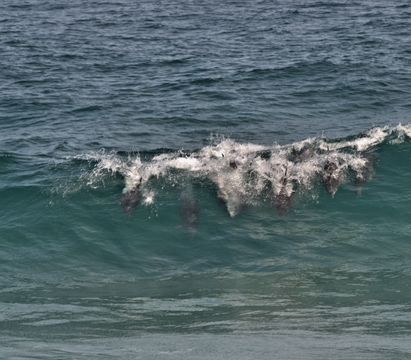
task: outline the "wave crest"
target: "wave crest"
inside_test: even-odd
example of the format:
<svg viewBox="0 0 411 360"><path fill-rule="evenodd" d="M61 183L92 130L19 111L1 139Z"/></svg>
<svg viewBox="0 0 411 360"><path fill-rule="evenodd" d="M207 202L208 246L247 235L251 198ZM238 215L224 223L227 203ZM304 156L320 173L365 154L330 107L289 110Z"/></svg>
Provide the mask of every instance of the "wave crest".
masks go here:
<svg viewBox="0 0 411 360"><path fill-rule="evenodd" d="M360 184L371 179L374 171L374 157L371 152L378 146L384 143L399 143L411 138L411 125L400 125L393 127L377 127L355 137L340 139L311 138L291 144L266 146L247 143L239 143L229 138L190 153L180 151L157 154L148 160L144 160L138 155L121 156L114 153L99 152L80 156L81 159L96 162L88 178L90 184L105 173L118 174L123 177L125 183L123 193L129 197L132 193L137 197L131 202L137 204L140 199L147 205L154 203L155 193L150 188L151 179L160 178L171 181L175 180L176 173L186 177L207 179L214 183L218 190L218 195L225 203L230 216L235 216L246 205L252 205L259 199L270 200L276 207L280 214L285 214L292 205L295 195L300 192L307 192L319 181L323 183L327 191L333 196L343 184L351 181Z"/></svg>

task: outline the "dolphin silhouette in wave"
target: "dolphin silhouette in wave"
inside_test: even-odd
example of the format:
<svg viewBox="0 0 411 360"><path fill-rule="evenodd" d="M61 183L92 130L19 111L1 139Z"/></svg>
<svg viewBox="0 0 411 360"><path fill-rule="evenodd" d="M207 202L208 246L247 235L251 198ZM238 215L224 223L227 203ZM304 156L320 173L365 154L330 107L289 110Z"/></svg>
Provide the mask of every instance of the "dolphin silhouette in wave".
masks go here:
<svg viewBox="0 0 411 360"><path fill-rule="evenodd" d="M142 198L140 188L140 183L133 188L133 189L126 191L123 195L121 202L122 207L124 212L130 216L134 213L135 208L140 204Z"/></svg>

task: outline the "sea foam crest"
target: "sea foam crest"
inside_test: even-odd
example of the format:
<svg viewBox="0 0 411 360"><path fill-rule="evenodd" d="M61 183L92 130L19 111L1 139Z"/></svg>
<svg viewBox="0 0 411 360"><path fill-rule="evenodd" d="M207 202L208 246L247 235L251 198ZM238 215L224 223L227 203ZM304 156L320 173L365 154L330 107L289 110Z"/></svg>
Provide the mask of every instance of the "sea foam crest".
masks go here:
<svg viewBox="0 0 411 360"><path fill-rule="evenodd" d="M234 216L246 205L251 205L260 199L272 201L280 214L286 213L292 204L296 195L308 191L318 182L322 182L329 193L334 196L341 185L350 181L360 184L370 180L374 170L374 157L371 150L384 142L395 143L411 138L411 125L399 125L395 127L380 127L374 128L352 139L329 140L322 138L310 138L293 144L265 146L247 143L240 143L227 139L190 153L176 152L157 155L145 162L137 155L125 158L112 153L108 154L103 152L87 155L86 159L95 161L96 163L89 178L94 179L107 172L122 175L125 183L123 193L128 205L132 208L142 201L145 205L153 203L156 194L149 187L150 179L157 178L171 179L171 175L181 174L190 177L208 179L214 183L218 190L218 195L225 203L230 216Z"/></svg>

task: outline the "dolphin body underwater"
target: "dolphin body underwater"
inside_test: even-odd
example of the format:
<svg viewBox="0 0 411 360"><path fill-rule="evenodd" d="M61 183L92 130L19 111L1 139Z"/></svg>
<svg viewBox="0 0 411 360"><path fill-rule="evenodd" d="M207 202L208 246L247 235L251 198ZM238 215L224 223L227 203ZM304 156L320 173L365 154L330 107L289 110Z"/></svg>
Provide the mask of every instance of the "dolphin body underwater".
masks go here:
<svg viewBox="0 0 411 360"><path fill-rule="evenodd" d="M197 231L200 215L200 209L197 201L193 194L191 186L188 186L181 194L180 199L181 203L181 207L180 211L182 220L182 225L187 229L193 232ZM122 197L121 201L121 205L124 211L127 215L132 216L137 206L142 202L142 196L139 185L130 190L125 192Z"/></svg>
<svg viewBox="0 0 411 360"><path fill-rule="evenodd" d="M335 162L331 161L327 161L325 165L324 166L324 172L323 179L324 185L328 193L333 197L342 183L343 183L343 179L342 175L338 170L338 166Z"/></svg>
<svg viewBox="0 0 411 360"><path fill-rule="evenodd" d="M287 215L292 206L293 206L294 192L290 195L287 194L285 187L283 187L280 192L275 198L275 206L277 210L277 212L280 216L284 216Z"/></svg>
<svg viewBox="0 0 411 360"><path fill-rule="evenodd" d="M187 229L193 232L197 230L199 222L200 214L200 209L198 203L193 194L191 186L183 191L180 197L181 203L181 208L180 210L182 221L183 226Z"/></svg>
<svg viewBox="0 0 411 360"><path fill-rule="evenodd" d="M327 161L324 166L323 182L326 189L329 194L334 197L339 187L344 183L345 179L345 175L339 168L338 164L332 161ZM361 176L357 176L355 179L355 184L358 188L357 192L360 196L362 190L362 186L367 182L371 180L374 174L374 170L375 156L371 154L365 156L366 163L361 173Z"/></svg>
<svg viewBox="0 0 411 360"><path fill-rule="evenodd" d="M138 186L132 190L128 191L125 193L123 195L121 202L122 207L124 212L130 216L134 213L135 208L140 204L141 200L141 194Z"/></svg>
<svg viewBox="0 0 411 360"><path fill-rule="evenodd" d="M282 186L279 193L275 197L275 206L277 210L277 213L281 216L286 216L293 204L294 194L295 196L295 190L293 185L293 189L290 194L288 190L287 192L287 184L288 180L287 176L288 172L288 168L286 167L285 167L285 172L283 177L281 181L282 185Z"/></svg>
<svg viewBox="0 0 411 360"><path fill-rule="evenodd" d="M355 184L357 188L357 195L361 196L362 195L363 187L365 184L373 178L375 171L374 166L375 168L376 157L374 154L370 153L365 155L366 163L366 164L362 172L361 177L357 177L355 180Z"/></svg>
<svg viewBox="0 0 411 360"><path fill-rule="evenodd" d="M322 173L320 179L326 190L333 198L339 188L343 184L351 177L357 187L357 194L360 195L362 190L362 186L372 178L374 174L374 167L376 160L375 154L369 153L364 155L365 164L361 171L356 173L354 180L347 170L343 168L338 159L327 159L322 166ZM279 191L272 199L272 203L280 216L287 215L294 204L297 190L298 190L298 183L289 176L289 169L285 166L283 175L280 181L280 187ZM200 216L200 211L198 203L193 193L193 189L191 184L185 186L180 197L180 213L183 226L191 231L196 231L198 227ZM131 217L138 205L144 200L145 204L152 203L145 200L141 188L141 182L130 190L124 191L121 201L121 205L124 212ZM296 164L306 161L314 155L315 151L311 148L304 148L306 149L293 151L289 159ZM229 205L226 194L219 192L218 196L229 210L230 216L236 215L245 208L245 200L240 198L234 203L235 211L234 215L230 211ZM230 171L236 171L239 165L236 160L231 160L228 164Z"/></svg>

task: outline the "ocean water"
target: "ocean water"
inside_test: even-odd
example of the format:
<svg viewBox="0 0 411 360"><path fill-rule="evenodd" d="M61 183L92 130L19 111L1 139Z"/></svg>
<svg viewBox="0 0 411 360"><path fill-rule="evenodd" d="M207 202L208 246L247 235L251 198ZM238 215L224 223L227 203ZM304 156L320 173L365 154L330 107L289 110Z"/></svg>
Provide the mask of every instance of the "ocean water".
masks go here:
<svg viewBox="0 0 411 360"><path fill-rule="evenodd" d="M0 6L0 359L411 359L411 87L411 3L405 0L323 1L314 0L278 1L162 1L2 0Z"/></svg>

